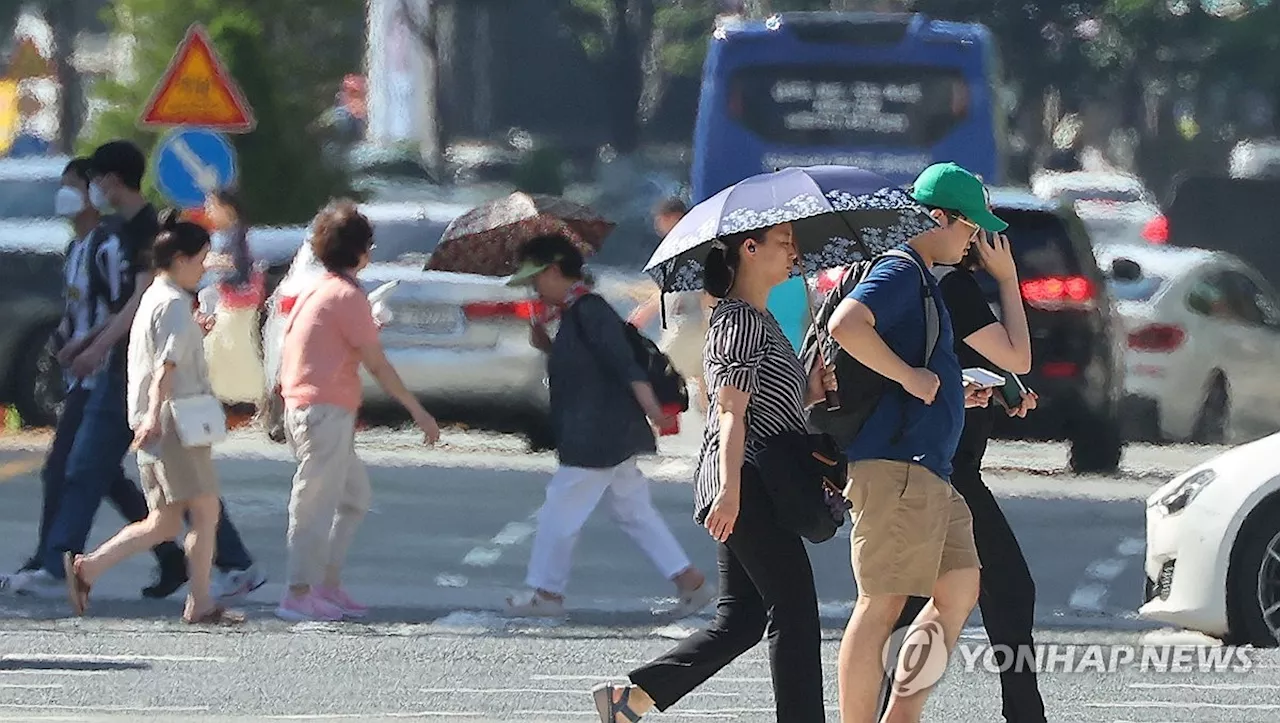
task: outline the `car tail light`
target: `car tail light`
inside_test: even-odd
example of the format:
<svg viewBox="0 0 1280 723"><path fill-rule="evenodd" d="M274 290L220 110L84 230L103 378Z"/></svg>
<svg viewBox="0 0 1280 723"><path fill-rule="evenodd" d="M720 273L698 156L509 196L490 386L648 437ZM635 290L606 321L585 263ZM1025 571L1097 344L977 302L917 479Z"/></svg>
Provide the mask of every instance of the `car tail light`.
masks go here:
<svg viewBox="0 0 1280 723"><path fill-rule="evenodd" d="M1167 244L1169 236L1169 225L1167 217L1162 215L1154 218L1144 226L1142 233L1142 237L1151 244Z"/></svg>
<svg viewBox="0 0 1280 723"><path fill-rule="evenodd" d="M1021 285L1022 296L1027 303L1036 308L1047 310L1074 309L1085 309L1094 307L1095 291L1093 282L1085 276L1075 276L1053 276L1024 281Z"/></svg>
<svg viewBox="0 0 1280 723"><path fill-rule="evenodd" d="M1057 379L1074 377L1077 373L1079 368L1078 365L1072 362L1050 362L1040 366L1038 370L1042 377Z"/></svg>
<svg viewBox="0 0 1280 723"><path fill-rule="evenodd" d="M1181 347L1186 338L1186 332L1180 326L1165 324L1152 324L1137 330L1128 335L1128 347L1136 351L1162 353L1172 352Z"/></svg>
<svg viewBox="0 0 1280 723"><path fill-rule="evenodd" d="M283 295L278 301L278 307L279 313L286 316L291 313L297 301L297 295Z"/></svg>
<svg viewBox="0 0 1280 723"><path fill-rule="evenodd" d="M530 300L499 302L475 302L464 305L463 309L467 318L471 320L477 320L511 318L529 321L542 310L541 302Z"/></svg>

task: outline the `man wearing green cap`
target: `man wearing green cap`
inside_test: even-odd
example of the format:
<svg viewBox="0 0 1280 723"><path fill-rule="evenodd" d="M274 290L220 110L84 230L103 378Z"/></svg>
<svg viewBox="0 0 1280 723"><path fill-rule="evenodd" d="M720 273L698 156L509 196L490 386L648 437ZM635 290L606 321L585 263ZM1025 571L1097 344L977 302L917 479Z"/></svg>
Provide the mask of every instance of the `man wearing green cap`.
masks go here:
<svg viewBox="0 0 1280 723"><path fill-rule="evenodd" d="M952 460L963 430L966 405L985 405L989 392L980 397L964 387L950 315L934 275L926 272L936 265L957 265L984 230L998 234L1008 226L990 211L982 182L960 166L951 163L929 166L913 184L912 197L927 209L940 227L918 235L901 247L912 259L890 256L878 262L833 313L828 329L840 346L863 365L896 383L880 400L847 451L851 477L844 494L853 505L852 566L859 594L840 648L839 680L842 723L871 723L876 720L884 649L908 596L931 599L915 622L923 640L950 652L977 601L980 567L969 508L950 483ZM926 671L904 675L900 670L884 721L919 721L931 684ZM936 304L940 334L930 357L926 359L925 305Z"/></svg>

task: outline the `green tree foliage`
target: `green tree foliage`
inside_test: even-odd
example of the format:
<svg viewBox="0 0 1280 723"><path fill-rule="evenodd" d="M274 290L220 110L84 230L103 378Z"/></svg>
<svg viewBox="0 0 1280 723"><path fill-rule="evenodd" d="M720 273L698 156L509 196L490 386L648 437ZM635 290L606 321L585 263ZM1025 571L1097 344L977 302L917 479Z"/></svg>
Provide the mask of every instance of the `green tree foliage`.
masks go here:
<svg viewBox="0 0 1280 723"><path fill-rule="evenodd" d="M107 20L110 31L135 37L133 71L136 76L97 83L88 96L107 105L82 144L84 151L110 138L129 138L146 150L153 148L160 134L137 128L137 118L190 24L204 23L218 52L252 107L258 123L254 132L232 136L238 155L241 188L252 224L289 224L306 222L329 197L349 192L345 169L323 156L321 139L312 129L313 122L332 103L343 74L361 66L364 4L358 0L188 0L179 4L168 0L116 0ZM162 203L149 177L147 193Z"/></svg>

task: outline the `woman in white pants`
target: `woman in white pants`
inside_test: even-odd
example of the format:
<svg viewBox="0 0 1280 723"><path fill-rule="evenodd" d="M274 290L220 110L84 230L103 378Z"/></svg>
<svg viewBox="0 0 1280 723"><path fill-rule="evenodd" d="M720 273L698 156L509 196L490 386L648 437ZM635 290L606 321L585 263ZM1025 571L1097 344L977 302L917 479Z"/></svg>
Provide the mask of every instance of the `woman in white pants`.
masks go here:
<svg viewBox="0 0 1280 723"><path fill-rule="evenodd" d="M636 456L657 451L651 422L664 430L675 425L675 419L664 412L642 370L635 362L624 334L624 323L605 299L591 292L583 278L583 257L569 240L559 235L531 239L521 250L522 265L510 281L514 285L532 285L550 313L534 321L530 343L549 354L547 366L551 400L551 423L557 439L557 454L561 465L550 481L545 502L539 514L527 578L528 590L507 600L509 614L521 616L562 615L573 550L580 530L602 498L608 494L613 517L644 551L663 576L676 584L679 603L673 614L682 618L705 607L713 597L704 575L694 568L650 499L649 483L637 467ZM553 342L544 328L550 315L560 316L560 326Z"/></svg>

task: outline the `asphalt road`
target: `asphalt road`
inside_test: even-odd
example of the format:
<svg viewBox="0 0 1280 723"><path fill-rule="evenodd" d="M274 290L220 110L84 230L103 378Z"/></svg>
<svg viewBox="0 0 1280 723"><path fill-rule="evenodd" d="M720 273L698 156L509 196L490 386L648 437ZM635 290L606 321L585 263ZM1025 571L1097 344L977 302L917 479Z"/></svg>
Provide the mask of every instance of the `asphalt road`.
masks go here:
<svg viewBox="0 0 1280 723"><path fill-rule="evenodd" d="M143 602L137 592L150 579L151 559L136 557L99 582L89 618L69 621L65 603L0 596L0 720L48 716L87 720L216 716L399 716L435 720L592 720L584 692L598 676L617 676L705 622L707 614L677 624L653 612L673 602L670 587L601 509L588 523L579 542L565 621L505 620L499 613L506 596L521 587L537 508L554 461L549 455L528 455L517 438L450 430L440 448L425 451L410 431L361 432L360 445L374 481L374 506L349 557L347 584L375 609L367 624L331 626L288 625L270 615L282 589L286 508L293 467L285 449L252 432L239 432L217 452L229 513L272 580L243 607L252 619L243 630L198 633L176 623L181 601ZM1131 448L1117 478L1065 475L1066 451L1057 445L999 443L990 454L989 482L1001 498L1037 578L1039 638L1131 643L1155 627L1134 617L1142 588L1143 500L1162 480L1220 451L1209 448ZM1058 721L1275 721L1280 705L1258 708L1188 706L1186 700L1244 706L1247 698L1269 701L1280 686L1280 663L1271 657L1246 674L1055 674L1045 681ZM0 564L16 566L33 544L39 499L38 468L45 440L21 436L0 439L0 549L8 553ZM697 566L713 572L715 555L708 536L691 522L689 476L699 431L688 423L682 437L664 441L662 455L643 464L655 479L653 498ZM759 649L660 720L773 720L765 657ZM833 682L835 641L855 593L848 567L848 526L839 538L811 549L829 642L827 676ZM933 720L998 720L996 677L963 672L947 677L931 708ZM116 531L121 520L105 508L94 531L95 544Z"/></svg>

